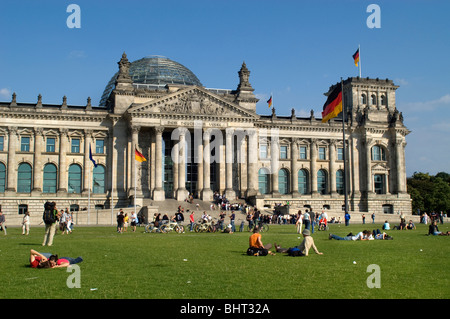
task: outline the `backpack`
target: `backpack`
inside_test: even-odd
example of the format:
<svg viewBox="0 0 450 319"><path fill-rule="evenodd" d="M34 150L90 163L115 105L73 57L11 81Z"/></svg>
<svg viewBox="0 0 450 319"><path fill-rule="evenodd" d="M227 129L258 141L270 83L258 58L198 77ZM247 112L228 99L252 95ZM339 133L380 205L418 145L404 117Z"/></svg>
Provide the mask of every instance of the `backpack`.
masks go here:
<svg viewBox="0 0 450 319"><path fill-rule="evenodd" d="M56 218L54 212L54 207L52 203L48 202L47 201L44 205L44 207L43 220L45 224L50 225L56 222Z"/></svg>
<svg viewBox="0 0 450 319"><path fill-rule="evenodd" d="M295 257L302 256L303 256L303 255L299 248L295 247L291 248L289 248L287 252L289 256Z"/></svg>

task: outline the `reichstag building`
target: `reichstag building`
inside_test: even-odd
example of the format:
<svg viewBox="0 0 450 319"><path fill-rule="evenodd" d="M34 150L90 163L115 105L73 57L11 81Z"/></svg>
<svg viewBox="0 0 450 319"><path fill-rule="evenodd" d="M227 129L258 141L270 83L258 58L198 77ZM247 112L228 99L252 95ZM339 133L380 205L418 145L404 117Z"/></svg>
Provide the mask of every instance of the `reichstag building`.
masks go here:
<svg viewBox="0 0 450 319"><path fill-rule="evenodd" d="M85 105L68 105L64 96L60 105L43 103L40 94L35 103L21 103L13 93L11 101L0 102L0 200L2 210L8 214L19 212L41 213L45 200L55 201L60 208L83 209L89 206L97 208L126 207L135 202L141 206L170 199L183 200L190 196L206 201L212 200L214 193L224 194L228 199L244 199L258 207L288 202L294 208L310 207L317 212L323 208L341 212L344 203L344 181L346 179L350 211L377 213L411 212L411 200L406 191L405 138L409 133L396 106L395 93L398 87L391 80L353 77L344 80L344 98L347 114L345 126L346 146L343 142L342 116L325 123L311 111L310 117L297 117L294 110L290 114L280 115L272 108L272 115L257 115L256 110L257 99L250 81L250 72L245 63L239 68L236 89L207 89L187 67L165 57L149 56L129 63L125 52L118 63L118 71L107 84L98 106L93 106L89 97ZM135 160L136 149L148 160L140 162ZM344 151L348 164L344 172ZM96 165L90 159L90 150Z"/></svg>

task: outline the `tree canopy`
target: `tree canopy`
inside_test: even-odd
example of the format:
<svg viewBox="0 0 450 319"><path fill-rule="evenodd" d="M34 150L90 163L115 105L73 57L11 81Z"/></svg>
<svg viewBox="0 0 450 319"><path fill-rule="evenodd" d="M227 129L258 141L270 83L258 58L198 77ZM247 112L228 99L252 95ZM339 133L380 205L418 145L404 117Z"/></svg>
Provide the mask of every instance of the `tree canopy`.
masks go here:
<svg viewBox="0 0 450 319"><path fill-rule="evenodd" d="M448 213L450 210L450 174L445 172L440 172L433 176L427 173L415 172L412 177L407 179L407 188L412 200L412 209L414 214L418 214L422 212L426 212L428 213L433 211L438 212L442 211Z"/></svg>

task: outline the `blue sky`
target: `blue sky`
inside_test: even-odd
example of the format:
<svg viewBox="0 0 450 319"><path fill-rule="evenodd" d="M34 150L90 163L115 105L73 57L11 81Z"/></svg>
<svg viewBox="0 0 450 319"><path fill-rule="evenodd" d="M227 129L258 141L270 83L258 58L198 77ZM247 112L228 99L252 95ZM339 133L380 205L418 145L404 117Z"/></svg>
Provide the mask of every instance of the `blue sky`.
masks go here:
<svg viewBox="0 0 450 319"><path fill-rule="evenodd" d="M16 92L19 102L36 102L38 93L43 95L43 103L60 104L65 94L69 104L85 105L87 97L91 97L94 105L98 104L105 85L117 70L117 63L125 50L131 62L148 55L163 55L184 65L194 72L206 88L235 89L238 83L238 71L244 59L251 72L250 81L260 99L256 109L259 114L270 114L266 102L272 91L277 115L288 115L294 107L298 116L308 116L312 108L319 117L325 99L323 93L341 77L358 76L358 70L352 62L352 55L361 44L362 76L392 80L401 87L397 90L397 107L404 115L405 123L412 133L407 136L406 159L407 176L417 171L433 174L442 171L450 172L450 23L448 17L450 10L450 1L395 1L331 0L303 1L227 0L153 1L80 1L19 1L1 0L0 5L0 101L10 101L12 92ZM73 3L81 7L81 28L67 28L66 21L71 13L66 12L67 6ZM371 3L379 5L381 12L381 28L368 28L366 22L371 13L365 11Z"/></svg>

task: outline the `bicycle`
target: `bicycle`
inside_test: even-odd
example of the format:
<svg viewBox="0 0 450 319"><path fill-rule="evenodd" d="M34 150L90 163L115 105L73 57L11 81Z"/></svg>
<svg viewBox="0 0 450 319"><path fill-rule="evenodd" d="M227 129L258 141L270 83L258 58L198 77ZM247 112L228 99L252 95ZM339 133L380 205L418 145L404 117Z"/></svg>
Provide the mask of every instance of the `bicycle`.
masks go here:
<svg viewBox="0 0 450 319"><path fill-rule="evenodd" d="M215 232L215 227L212 222L213 221L209 221L205 222L204 220L200 219L194 226L194 231L198 233L201 232Z"/></svg>
<svg viewBox="0 0 450 319"><path fill-rule="evenodd" d="M265 223L261 222L257 222L259 223L257 224L260 230L260 232L268 232L269 230L269 225ZM247 226L247 231L252 232L254 228L255 224L252 224Z"/></svg>
<svg viewBox="0 0 450 319"><path fill-rule="evenodd" d="M182 233L184 232L184 228L183 226L178 224L177 222L170 221L167 223L165 223L161 225L161 232L166 233L171 232L172 230L178 233Z"/></svg>

